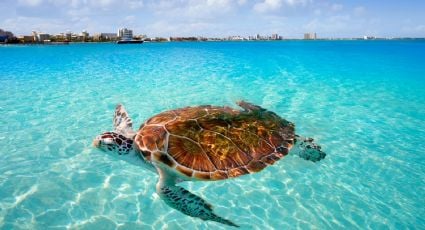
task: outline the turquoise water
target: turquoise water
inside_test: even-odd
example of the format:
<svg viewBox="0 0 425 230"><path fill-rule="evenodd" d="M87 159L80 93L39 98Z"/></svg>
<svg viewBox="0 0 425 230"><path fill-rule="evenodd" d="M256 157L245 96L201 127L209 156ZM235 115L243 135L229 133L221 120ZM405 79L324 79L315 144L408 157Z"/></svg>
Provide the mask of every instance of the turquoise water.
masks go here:
<svg viewBox="0 0 425 230"><path fill-rule="evenodd" d="M155 193L156 175L143 169L109 157L91 146L92 139L101 132L112 129L112 117L115 104L123 102L137 126L151 116L164 110L191 105L207 104L235 106L234 101L243 99L265 107L296 123L298 134L314 137L328 154L326 159L318 163L307 162L295 156L288 156L259 173L220 182L184 182L182 186L201 196L214 205L217 213L240 225L244 229L388 229L419 229L425 226L425 62L425 41L319 41L311 42L284 42L182 43L147 43L142 45L80 44L65 46L0 46L0 134L0 229L42 229L48 228L95 229L225 229L229 227L213 222L206 222L186 216L168 207Z"/></svg>

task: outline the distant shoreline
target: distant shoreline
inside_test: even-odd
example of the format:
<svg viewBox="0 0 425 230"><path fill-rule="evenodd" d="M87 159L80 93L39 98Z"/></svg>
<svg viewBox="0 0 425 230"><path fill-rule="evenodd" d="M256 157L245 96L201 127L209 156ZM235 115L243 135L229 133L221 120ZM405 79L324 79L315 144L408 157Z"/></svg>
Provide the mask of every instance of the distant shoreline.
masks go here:
<svg viewBox="0 0 425 230"><path fill-rule="evenodd" d="M366 42L381 41L425 41L425 38L395 38L389 39L385 38L367 39L354 39L356 38L351 39L347 38L347 39L342 38L340 39L292 39L270 40L185 40L177 41L179 40L165 41L145 41L142 43L200 43L217 42L215 43L224 42L232 42L239 43L249 42L247 43L254 42L252 43L259 42L291 42L295 41L300 42L320 42L327 41L331 42L348 41L362 41ZM29 45L58 46L64 45L83 44L116 44L116 41L103 41L105 42L97 41L90 41L88 42L62 42L40 43L31 42L25 43L10 43L0 42L0 45Z"/></svg>

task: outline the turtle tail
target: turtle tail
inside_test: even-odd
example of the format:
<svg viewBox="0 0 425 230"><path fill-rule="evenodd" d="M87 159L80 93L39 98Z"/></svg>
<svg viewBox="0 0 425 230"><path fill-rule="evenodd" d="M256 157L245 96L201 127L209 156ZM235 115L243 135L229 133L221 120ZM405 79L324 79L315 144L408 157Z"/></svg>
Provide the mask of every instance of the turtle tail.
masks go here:
<svg viewBox="0 0 425 230"><path fill-rule="evenodd" d="M290 152L292 154L298 155L300 157L306 160L309 160L315 162L319 161L325 158L326 157L326 153L322 151L320 146L313 142L313 138L309 138L303 137L296 135L295 142L295 144L292 148Z"/></svg>

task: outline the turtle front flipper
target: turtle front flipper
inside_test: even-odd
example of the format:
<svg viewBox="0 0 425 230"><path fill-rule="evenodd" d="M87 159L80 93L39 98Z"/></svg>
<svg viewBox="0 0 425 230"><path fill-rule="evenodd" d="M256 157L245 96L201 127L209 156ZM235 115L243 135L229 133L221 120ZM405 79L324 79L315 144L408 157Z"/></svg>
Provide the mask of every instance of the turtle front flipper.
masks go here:
<svg viewBox="0 0 425 230"><path fill-rule="evenodd" d="M189 216L199 218L203 220L208 220L217 222L231 226L240 227L232 222L217 215L213 211L213 207L207 202L200 197L190 192L182 187L176 185L174 180L167 179L167 175L160 173L160 177L159 181L156 186L157 192L167 205Z"/></svg>
<svg viewBox="0 0 425 230"><path fill-rule="evenodd" d="M114 131L125 136L130 138L130 137L134 136L135 133L132 128L132 121L123 105L119 104L116 107L114 115L113 120Z"/></svg>
<svg viewBox="0 0 425 230"><path fill-rule="evenodd" d="M303 137L296 135L295 142L295 144L290 151L291 154L294 154L306 160L309 160L314 162L319 161L325 158L326 154L322 151L320 146L313 142L313 138L309 138Z"/></svg>

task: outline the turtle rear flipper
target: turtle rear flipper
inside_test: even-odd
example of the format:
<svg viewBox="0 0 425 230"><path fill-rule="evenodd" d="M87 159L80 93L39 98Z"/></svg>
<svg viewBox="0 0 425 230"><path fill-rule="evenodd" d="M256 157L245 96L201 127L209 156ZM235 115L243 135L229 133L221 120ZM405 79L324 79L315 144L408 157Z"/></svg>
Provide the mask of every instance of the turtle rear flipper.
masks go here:
<svg viewBox="0 0 425 230"><path fill-rule="evenodd" d="M309 138L303 137L296 135L295 142L295 144L290 151L291 154L294 154L306 160L309 160L315 162L319 161L325 158L326 154L322 151L320 146L313 142L313 138Z"/></svg>
<svg viewBox="0 0 425 230"><path fill-rule="evenodd" d="M267 110L257 105L255 105L251 103L241 100L242 101L237 101L236 104L240 106L242 108L247 112L256 111L265 111Z"/></svg>
<svg viewBox="0 0 425 230"><path fill-rule="evenodd" d="M169 175L160 172L160 178L156 186L157 192L164 202L169 206L189 216L196 217L206 221L208 220L217 222L231 226L236 227L240 227L229 220L223 218L217 215L213 212L213 208L210 204L200 197L190 192L182 187L175 185L175 180L169 178ZM163 171L160 168L159 171Z"/></svg>

